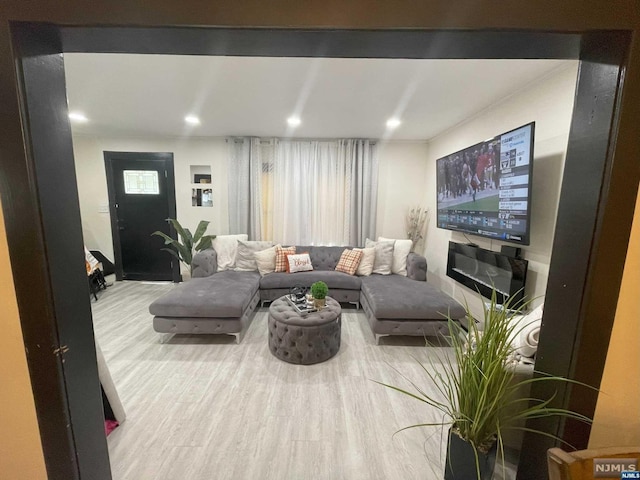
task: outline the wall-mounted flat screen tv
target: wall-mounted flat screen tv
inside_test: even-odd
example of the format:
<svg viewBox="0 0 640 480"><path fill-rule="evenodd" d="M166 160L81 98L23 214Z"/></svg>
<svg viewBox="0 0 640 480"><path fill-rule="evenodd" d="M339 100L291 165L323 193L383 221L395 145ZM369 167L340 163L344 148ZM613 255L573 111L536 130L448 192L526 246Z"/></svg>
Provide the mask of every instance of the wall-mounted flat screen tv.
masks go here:
<svg viewBox="0 0 640 480"><path fill-rule="evenodd" d="M529 245L530 229L532 170L535 121L436 160L437 180L437 227L523 245Z"/></svg>

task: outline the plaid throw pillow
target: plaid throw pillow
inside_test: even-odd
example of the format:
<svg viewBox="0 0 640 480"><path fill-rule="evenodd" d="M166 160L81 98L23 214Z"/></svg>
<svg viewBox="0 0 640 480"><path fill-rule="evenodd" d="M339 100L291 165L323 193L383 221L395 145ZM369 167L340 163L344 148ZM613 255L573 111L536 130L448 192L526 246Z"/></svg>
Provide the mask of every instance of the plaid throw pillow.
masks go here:
<svg viewBox="0 0 640 480"><path fill-rule="evenodd" d="M345 249L342 254L340 259L335 269L336 270L350 275L354 275L359 265L363 255L363 251Z"/></svg>
<svg viewBox="0 0 640 480"><path fill-rule="evenodd" d="M275 272L286 272L287 261L286 256L288 254L296 254L296 246L287 247L283 247L280 245L276 245L276 251Z"/></svg>

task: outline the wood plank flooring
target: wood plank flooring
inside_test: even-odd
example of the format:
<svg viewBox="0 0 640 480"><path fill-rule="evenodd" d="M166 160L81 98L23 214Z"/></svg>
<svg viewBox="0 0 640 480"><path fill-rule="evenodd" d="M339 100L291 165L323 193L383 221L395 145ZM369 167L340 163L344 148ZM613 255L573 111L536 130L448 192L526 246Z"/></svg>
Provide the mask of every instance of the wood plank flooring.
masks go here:
<svg viewBox="0 0 640 480"><path fill-rule="evenodd" d="M267 345L267 308L259 308L241 345L236 345L232 336L176 336L163 345L152 328L152 317L146 308L156 298L171 289L174 285L119 281L92 303L95 331L128 417L108 438L113 477L117 480L305 479L441 479L443 451L446 447L446 434L439 429L413 429L392 435L404 426L438 420L436 413L421 403L372 382L376 380L406 386L396 369L430 389L414 357L426 363L438 348L424 347L423 340L407 337L382 339L384 345L376 346L363 312L343 307L342 344L338 355L324 363L308 366L290 365L272 356ZM514 478L513 467L508 468L505 478Z"/></svg>

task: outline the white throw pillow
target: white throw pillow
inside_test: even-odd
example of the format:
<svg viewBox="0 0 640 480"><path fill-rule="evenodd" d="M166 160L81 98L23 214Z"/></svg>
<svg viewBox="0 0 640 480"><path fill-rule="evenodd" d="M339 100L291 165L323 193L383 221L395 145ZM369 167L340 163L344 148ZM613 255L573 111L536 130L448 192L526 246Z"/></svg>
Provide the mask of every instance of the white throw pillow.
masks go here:
<svg viewBox="0 0 640 480"><path fill-rule="evenodd" d="M237 249L237 240L248 241L248 234L239 234L237 235L218 235L212 242L212 246L217 254L217 259L218 271L232 270L235 268L235 264Z"/></svg>
<svg viewBox="0 0 640 480"><path fill-rule="evenodd" d="M515 324L511 341L511 343L516 353L526 357L534 357L537 351L543 311L543 304L525 315L521 316L514 316L511 321Z"/></svg>
<svg viewBox="0 0 640 480"><path fill-rule="evenodd" d="M313 268L309 253L303 253L299 254L286 254L287 268L286 272L293 273L307 271L312 271Z"/></svg>
<svg viewBox="0 0 640 480"><path fill-rule="evenodd" d="M391 268L393 261L394 241L382 241L376 242L366 238L365 247L368 248L375 247L375 255L374 264L372 272L383 275L388 275L392 273Z"/></svg>
<svg viewBox="0 0 640 480"><path fill-rule="evenodd" d="M254 258L256 262L258 270L261 276L263 276L269 273L273 273L275 271L276 253L276 246L254 253Z"/></svg>
<svg viewBox="0 0 640 480"><path fill-rule="evenodd" d="M378 237L378 241L394 241L394 248L392 268L391 267L392 273L407 276L407 267L406 269L408 255L411 251L413 243L410 239L391 239L383 237Z"/></svg>
<svg viewBox="0 0 640 480"><path fill-rule="evenodd" d="M247 241L237 240L237 251L235 265L235 271L254 271L258 270L257 264L255 258L255 253L266 249L273 246L273 242L269 241Z"/></svg>
<svg viewBox="0 0 640 480"><path fill-rule="evenodd" d="M374 265L375 257L375 247L368 248L364 248L360 249L355 247L354 250L359 250L363 252L363 254L360 263L356 272L356 275L361 276L368 276L372 274Z"/></svg>

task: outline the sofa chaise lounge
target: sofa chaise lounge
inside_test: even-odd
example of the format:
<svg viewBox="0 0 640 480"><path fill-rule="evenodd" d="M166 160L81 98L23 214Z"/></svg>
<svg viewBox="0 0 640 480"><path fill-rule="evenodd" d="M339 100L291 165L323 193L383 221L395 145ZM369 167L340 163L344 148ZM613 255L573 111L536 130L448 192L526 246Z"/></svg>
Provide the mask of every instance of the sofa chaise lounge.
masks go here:
<svg viewBox="0 0 640 480"><path fill-rule="evenodd" d="M429 336L447 330L446 315L459 321L465 317L465 310L460 303L426 281L427 262L424 257L411 252L407 258L407 276L393 274L389 275L352 276L335 270L343 250L351 247L309 246L297 246L296 251L309 252L314 271L292 273L270 273L261 277L257 271L217 271L217 253L212 249L202 251L194 256L191 280L178 286L152 303L148 310L154 315L153 324L155 332L175 334L234 334L239 344L250 322L252 314L259 303L270 302L288 293L290 288L299 285L308 287L319 279L327 283L331 297L342 303L353 303L358 307L362 305L377 344L381 336L394 335Z"/></svg>

